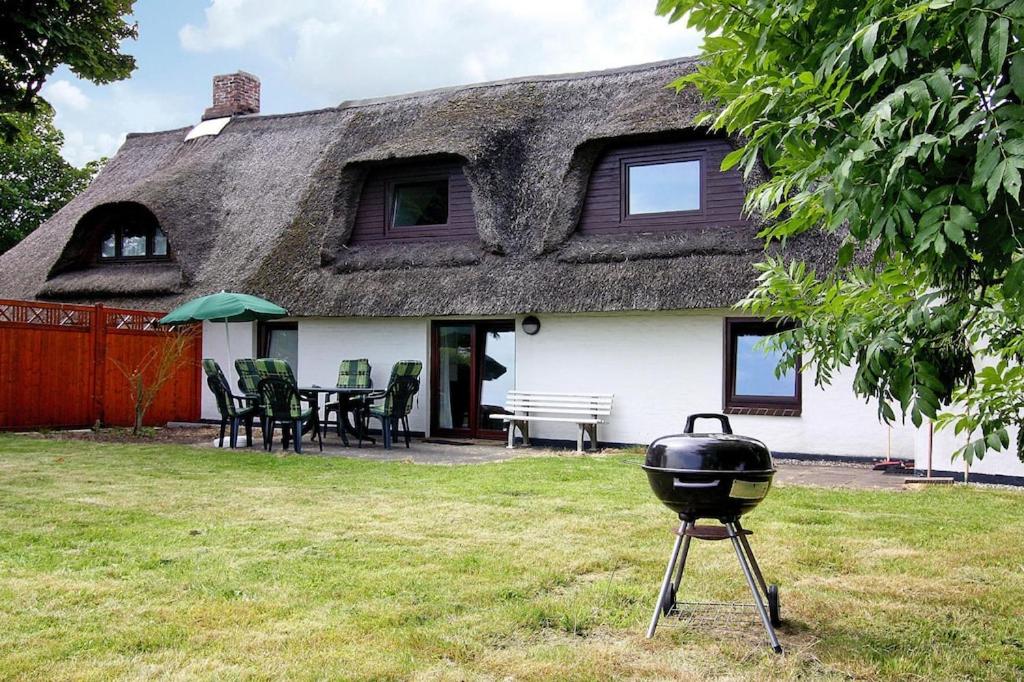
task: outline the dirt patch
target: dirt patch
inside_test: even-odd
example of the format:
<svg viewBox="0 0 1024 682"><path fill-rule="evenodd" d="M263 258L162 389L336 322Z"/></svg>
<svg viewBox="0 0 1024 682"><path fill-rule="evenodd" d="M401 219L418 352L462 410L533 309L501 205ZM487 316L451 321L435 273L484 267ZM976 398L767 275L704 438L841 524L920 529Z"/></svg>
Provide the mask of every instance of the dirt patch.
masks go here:
<svg viewBox="0 0 1024 682"><path fill-rule="evenodd" d="M133 435L130 428L113 427L96 430L87 429L24 433L17 435L59 440L79 440L97 442L125 444L167 443L191 445L213 441L219 434L219 427L203 425L194 427L154 428L147 428L138 436Z"/></svg>

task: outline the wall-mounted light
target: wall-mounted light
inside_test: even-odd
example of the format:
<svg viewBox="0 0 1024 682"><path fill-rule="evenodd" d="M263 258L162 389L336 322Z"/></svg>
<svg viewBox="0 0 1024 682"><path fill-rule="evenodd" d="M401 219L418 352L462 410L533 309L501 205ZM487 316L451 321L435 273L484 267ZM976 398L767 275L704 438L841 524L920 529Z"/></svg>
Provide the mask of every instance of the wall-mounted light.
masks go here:
<svg viewBox="0 0 1024 682"><path fill-rule="evenodd" d="M541 327L540 320L535 316L531 315L526 317L522 320L521 327L524 333L528 335L536 335L539 331Z"/></svg>

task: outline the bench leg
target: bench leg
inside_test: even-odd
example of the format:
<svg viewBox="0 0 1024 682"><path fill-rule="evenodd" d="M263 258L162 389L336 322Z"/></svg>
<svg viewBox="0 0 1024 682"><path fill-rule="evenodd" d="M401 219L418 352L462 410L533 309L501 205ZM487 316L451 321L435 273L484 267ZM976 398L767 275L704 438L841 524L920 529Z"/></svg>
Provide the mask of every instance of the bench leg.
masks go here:
<svg viewBox="0 0 1024 682"><path fill-rule="evenodd" d="M514 449L514 435L516 424L514 421L508 421L508 438L507 449Z"/></svg>
<svg viewBox="0 0 1024 682"><path fill-rule="evenodd" d="M579 424L579 431L577 441L577 454L583 454L583 445L585 428L585 424Z"/></svg>

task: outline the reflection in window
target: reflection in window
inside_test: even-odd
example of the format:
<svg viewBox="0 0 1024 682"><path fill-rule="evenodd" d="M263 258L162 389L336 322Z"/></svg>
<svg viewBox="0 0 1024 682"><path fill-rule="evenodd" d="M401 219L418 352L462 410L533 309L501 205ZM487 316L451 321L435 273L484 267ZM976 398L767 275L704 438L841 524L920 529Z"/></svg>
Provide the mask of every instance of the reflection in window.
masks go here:
<svg viewBox="0 0 1024 682"><path fill-rule="evenodd" d="M437 225L445 225L448 221L448 182L447 178L414 182L394 185L392 192L392 227L402 227Z"/></svg>
<svg viewBox="0 0 1024 682"><path fill-rule="evenodd" d="M101 257L106 258L114 258L117 254L117 236L115 231L110 231L104 238L101 245Z"/></svg>
<svg viewBox="0 0 1024 682"><path fill-rule="evenodd" d="M153 250L152 252L154 256L166 256L168 253L168 248L166 235L161 230L157 229L154 233L153 240Z"/></svg>
<svg viewBox="0 0 1024 682"><path fill-rule="evenodd" d="M285 360L291 368L294 375L298 377L298 334L297 323L291 322L270 322L261 324L260 345L259 351L260 357L275 358Z"/></svg>
<svg viewBox="0 0 1024 682"><path fill-rule="evenodd" d="M792 327L788 324L779 325L775 322L752 318L730 318L726 320L725 331L726 335L725 380L726 393L725 408L782 408L788 410L799 410L801 402L800 372L790 369L776 377L776 369L781 359L781 352L760 347L764 339Z"/></svg>
<svg viewBox="0 0 1024 682"><path fill-rule="evenodd" d="M700 160L676 162L628 165L627 170L628 201L627 214L632 215L700 210L701 175Z"/></svg>
<svg viewBox="0 0 1024 682"><path fill-rule="evenodd" d="M133 224L129 224L109 230L101 242L99 255L101 259L128 259L167 258L169 253L168 242L165 234L158 227Z"/></svg>
<svg viewBox="0 0 1024 682"><path fill-rule="evenodd" d="M147 236L146 231L135 227L124 227L121 243L121 256L126 258L133 257L143 257L147 255Z"/></svg>
<svg viewBox="0 0 1024 682"><path fill-rule="evenodd" d="M740 333L736 338L736 352L735 359L736 365L734 394L738 396L785 396L792 397L796 395L795 372L791 369L777 377L775 371L781 359L781 353L775 350L766 350L758 347L759 342L766 337L762 334Z"/></svg>

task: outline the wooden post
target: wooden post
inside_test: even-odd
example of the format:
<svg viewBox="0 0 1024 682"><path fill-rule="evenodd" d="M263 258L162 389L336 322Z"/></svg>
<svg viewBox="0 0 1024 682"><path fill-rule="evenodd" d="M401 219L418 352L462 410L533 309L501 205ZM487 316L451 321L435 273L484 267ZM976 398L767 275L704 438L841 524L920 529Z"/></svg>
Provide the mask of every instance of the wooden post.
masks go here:
<svg viewBox="0 0 1024 682"><path fill-rule="evenodd" d="M105 418L104 410L106 342L107 327L106 322L106 313L102 304L95 304L92 317L93 355L93 422L99 421L102 425Z"/></svg>

